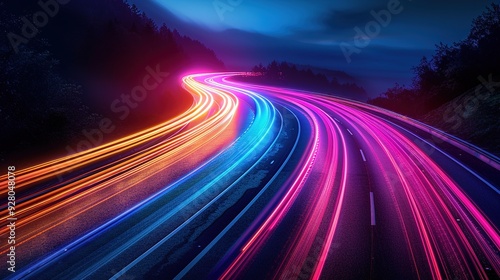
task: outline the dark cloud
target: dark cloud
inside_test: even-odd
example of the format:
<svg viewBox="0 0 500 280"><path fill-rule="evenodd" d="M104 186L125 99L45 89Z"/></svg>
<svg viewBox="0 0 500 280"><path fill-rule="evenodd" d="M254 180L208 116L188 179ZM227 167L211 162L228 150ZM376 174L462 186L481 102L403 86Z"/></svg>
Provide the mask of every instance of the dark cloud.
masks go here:
<svg viewBox="0 0 500 280"><path fill-rule="evenodd" d="M268 63L274 59L329 69L343 70L351 75L363 78L364 84L372 95L376 95L395 83L410 84L412 75L411 67L419 63L422 56L432 54L432 50L438 42L450 43L461 40L467 36L472 19L480 14L490 1L482 0L477 1L467 0L448 1L442 0L401 0L401 5L404 9L401 13L393 16L389 25L381 29L380 33L358 54L352 55L352 61L348 64L339 46L341 42L350 43L355 35L354 27L363 28L373 18L369 11L379 11L386 8L388 2L394 0L358 0L337 2L324 0L309 1L293 0L278 0L271 2L261 0L245 1L232 12L228 13L226 30L216 32L202 25L192 22L185 22L186 17L171 13L155 1L147 1L131 0L159 23L166 22L169 27L176 28L182 33L198 39L214 50L217 54L232 70L247 70L257 63ZM278 33L265 31L274 22L286 23ZM213 8L206 5L197 7L206 7L207 18L215 18ZM184 9L182 13L189 13L191 9ZM181 5L187 5L193 1L186 1ZM249 25L253 28L243 28Z"/></svg>
<svg viewBox="0 0 500 280"><path fill-rule="evenodd" d="M378 9L360 9L360 8L344 10L337 10L333 9L329 11L322 15L317 16L319 24L327 30L331 32L340 32L349 30L352 30L354 26L361 25L365 24L368 20L371 20L371 17L369 13L371 10L375 10L377 11L384 7L380 6Z"/></svg>

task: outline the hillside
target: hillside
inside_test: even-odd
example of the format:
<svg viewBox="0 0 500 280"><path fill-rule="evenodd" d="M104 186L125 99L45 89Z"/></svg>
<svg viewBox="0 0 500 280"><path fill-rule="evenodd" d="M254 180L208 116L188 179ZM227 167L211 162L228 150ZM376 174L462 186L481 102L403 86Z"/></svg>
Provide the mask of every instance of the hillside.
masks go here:
<svg viewBox="0 0 500 280"><path fill-rule="evenodd" d="M413 67L414 77L411 86L401 86L397 84L378 97L370 100L369 103L415 118L420 117L455 99L469 89L479 84L478 77L487 77L500 75L500 53L498 49L500 42L500 4L490 3L479 17L473 20L468 36L463 40L450 44L437 43L434 53L431 57L423 57L418 65Z"/></svg>
<svg viewBox="0 0 500 280"><path fill-rule="evenodd" d="M500 135L500 87L491 85L490 90L483 86L479 86L468 91L449 102L430 112L420 118L423 122L427 123L448 133L478 146L500 157L500 141L497 140ZM499 76L493 81L498 81Z"/></svg>
<svg viewBox="0 0 500 280"><path fill-rule="evenodd" d="M75 0L49 7L41 6L46 1L0 1L0 122L0 135L10 135L1 139L0 164L12 158L19 158L20 153L33 160L65 155L82 141L87 139L84 133L99 127L102 119L111 119L114 129L95 145L101 144L168 119L180 113L190 106L192 101L189 95L183 94L179 81L180 76L194 69L224 70L224 65L213 52L197 40L184 36L164 25L158 26L145 14L124 0ZM126 99L137 87L143 85L146 75L154 75L156 83L152 84L136 104ZM42 11L46 17L36 18ZM34 26L36 20L46 20L37 23L38 27Z"/></svg>

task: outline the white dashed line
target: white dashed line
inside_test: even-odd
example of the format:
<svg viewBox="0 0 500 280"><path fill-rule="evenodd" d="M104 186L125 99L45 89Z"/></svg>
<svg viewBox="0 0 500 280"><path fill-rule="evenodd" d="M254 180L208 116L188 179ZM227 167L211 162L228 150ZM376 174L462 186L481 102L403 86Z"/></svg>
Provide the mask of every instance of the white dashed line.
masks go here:
<svg viewBox="0 0 500 280"><path fill-rule="evenodd" d="M376 225L375 215L375 211L374 200L373 192L370 192L370 202L371 218L371 225L374 226Z"/></svg>
<svg viewBox="0 0 500 280"><path fill-rule="evenodd" d="M363 161L367 162L366 161L366 159L364 154L362 150L360 148L361 157L362 155Z"/></svg>

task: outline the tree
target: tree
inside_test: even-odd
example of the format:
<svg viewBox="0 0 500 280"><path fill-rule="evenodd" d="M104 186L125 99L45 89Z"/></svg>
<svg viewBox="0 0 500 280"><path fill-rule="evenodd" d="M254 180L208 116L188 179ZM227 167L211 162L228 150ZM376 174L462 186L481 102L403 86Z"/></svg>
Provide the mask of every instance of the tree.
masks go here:
<svg viewBox="0 0 500 280"><path fill-rule="evenodd" d="M135 4L132 4L130 7L131 14L134 15L141 15L141 12L140 11Z"/></svg>
<svg viewBox="0 0 500 280"><path fill-rule="evenodd" d="M419 65L413 68L415 74L411 90L414 96L418 96L417 100L408 97L412 95L398 87L388 89L385 95L372 101L385 107L403 113L408 112L408 108L417 104L420 111L415 111L415 116L424 114L460 95L478 84L477 76L483 76L496 75L500 74L500 53L497 48L500 44L500 5L492 3L481 15L474 20L469 35L465 40L449 45L441 43L437 45L434 53L430 61L425 57L421 60Z"/></svg>
<svg viewBox="0 0 500 280"><path fill-rule="evenodd" d="M252 68L252 72L259 73L263 74L264 73L266 72L266 68L260 63L260 64L255 66Z"/></svg>
<svg viewBox="0 0 500 280"><path fill-rule="evenodd" d="M480 16L473 20L472 28L467 39L473 46L479 47L484 41L488 41L493 40L497 42L500 40L499 34L500 34L500 4L491 3L489 7Z"/></svg>

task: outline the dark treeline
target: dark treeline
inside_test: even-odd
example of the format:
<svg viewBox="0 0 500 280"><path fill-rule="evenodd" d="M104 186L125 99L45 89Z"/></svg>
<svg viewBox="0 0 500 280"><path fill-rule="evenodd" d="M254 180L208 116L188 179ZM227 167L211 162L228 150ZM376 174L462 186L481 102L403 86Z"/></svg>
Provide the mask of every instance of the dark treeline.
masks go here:
<svg viewBox="0 0 500 280"><path fill-rule="evenodd" d="M366 93L363 88L353 83L342 83L336 77L328 78L324 73L315 73L309 68L299 69L299 67L291 63L274 61L265 67L261 64L254 67L251 71L256 73L260 73L262 75L247 77L244 80L248 82L263 83L288 87L302 88L308 90L324 92L327 91L333 95L366 101Z"/></svg>
<svg viewBox="0 0 500 280"><path fill-rule="evenodd" d="M158 26L136 7L121 0L73 0L63 5L43 7L36 1L0 1L0 120L2 124L0 128L1 142L0 161L8 150L23 150L38 151L42 149L60 149L66 145L82 139L82 130L96 127L104 116L117 122L117 131L104 141L166 119L178 113L191 103L190 97L186 95L172 95L180 92L179 76L192 67L202 68L208 70L224 70L223 64L212 51L199 42L184 36L164 25ZM131 110L133 117L121 119L109 106L123 94L130 94L133 87L141 84L148 67L171 73L162 84L150 92L144 104ZM35 18L34 14L41 11L47 15L47 23L41 24L43 17ZM37 19L40 27L33 25ZM40 1L54 3L58 1Z"/></svg>
<svg viewBox="0 0 500 280"><path fill-rule="evenodd" d="M441 43L437 45L434 55L430 58L423 57L419 65L413 68L415 76L411 87L401 86L397 84L378 97L369 101L372 104L392 110L413 117L418 117L448 102L472 88L482 84L478 77L482 77L487 80L491 77L498 77L500 73L500 6L492 2L483 13L473 21L469 35L465 40L449 45Z"/></svg>

